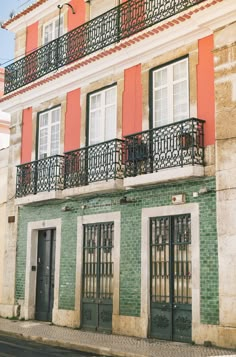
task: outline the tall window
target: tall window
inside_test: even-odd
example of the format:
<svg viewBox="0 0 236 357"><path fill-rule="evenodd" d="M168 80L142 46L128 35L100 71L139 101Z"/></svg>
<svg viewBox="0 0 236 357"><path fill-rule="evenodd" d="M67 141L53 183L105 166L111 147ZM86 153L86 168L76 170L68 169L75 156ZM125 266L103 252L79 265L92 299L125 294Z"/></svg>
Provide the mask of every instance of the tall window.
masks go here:
<svg viewBox="0 0 236 357"><path fill-rule="evenodd" d="M60 126L61 108L57 107L39 114L38 129L38 159L40 159L58 154L60 153Z"/></svg>
<svg viewBox="0 0 236 357"><path fill-rule="evenodd" d="M91 145L106 141L112 139L116 138L117 114L117 90L116 86L113 86L89 95L89 145Z"/></svg>
<svg viewBox="0 0 236 357"><path fill-rule="evenodd" d="M59 23L59 18L57 18L52 21L44 25L43 30L43 43L44 45L57 38L58 37ZM64 25L63 16L61 16L60 19L60 27L59 36L63 35L64 29Z"/></svg>
<svg viewBox="0 0 236 357"><path fill-rule="evenodd" d="M189 117L189 84L188 63L188 59L186 58L152 71L153 99L152 97L153 109L153 127L157 127L168 124L185 119Z"/></svg>

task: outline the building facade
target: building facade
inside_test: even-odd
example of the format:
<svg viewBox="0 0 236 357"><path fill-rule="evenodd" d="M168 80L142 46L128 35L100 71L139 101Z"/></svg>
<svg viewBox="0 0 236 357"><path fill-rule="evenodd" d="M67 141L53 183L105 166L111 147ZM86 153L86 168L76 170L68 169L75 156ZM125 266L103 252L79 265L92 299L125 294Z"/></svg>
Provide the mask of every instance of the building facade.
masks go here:
<svg viewBox="0 0 236 357"><path fill-rule="evenodd" d="M200 343L207 341L220 346L236 347L235 289L235 233L232 213L235 209L233 182L228 170L234 170L233 156L227 157L229 148L234 148L233 120L235 109L235 20L236 8L234 0L214 0L158 1L132 0L124 1L72 0L68 3L56 0L39 0L4 24L5 28L16 33L16 61L5 69L5 95L0 101L0 107L11 114L11 139L8 178L8 197L16 197L7 204L14 221L8 227L5 270L0 314L4 316L15 314L21 318L51 321L56 324L127 335ZM228 270L228 258L233 268Z"/></svg>

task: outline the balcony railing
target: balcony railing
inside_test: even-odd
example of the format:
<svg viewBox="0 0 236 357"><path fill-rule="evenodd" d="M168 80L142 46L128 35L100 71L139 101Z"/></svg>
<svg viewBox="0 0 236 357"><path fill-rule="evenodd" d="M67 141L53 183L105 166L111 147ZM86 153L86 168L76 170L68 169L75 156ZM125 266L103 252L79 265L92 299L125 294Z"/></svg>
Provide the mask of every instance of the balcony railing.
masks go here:
<svg viewBox="0 0 236 357"><path fill-rule="evenodd" d="M5 94L6 94L34 81L43 76L63 66L95 52L151 26L206 0L128 0L128 1L112 9L58 38L17 61L11 64L5 68Z"/></svg>
<svg viewBox="0 0 236 357"><path fill-rule="evenodd" d="M156 172L160 170L175 167L182 167L186 165L204 165L204 121L195 118L191 118L176 123L133 134L125 137L125 140L116 139L89 146L65 153L64 156L58 155L35 161L17 166L16 197L21 197L41 192L61 190L71 188L84 186L96 182L113 180Z"/></svg>
<svg viewBox="0 0 236 357"><path fill-rule="evenodd" d="M16 191L16 196L17 198L40 192L62 190L64 187L64 157L59 155L54 156L27 163L17 166Z"/></svg>
<svg viewBox="0 0 236 357"><path fill-rule="evenodd" d="M90 183L101 181L105 181L118 179L122 179L124 176L124 141L117 139L89 146L76 150L65 153L65 188L70 188L88 185Z"/></svg>
<svg viewBox="0 0 236 357"><path fill-rule="evenodd" d="M125 137L126 162L125 163L125 177L131 177L156 172L162 169L165 169L173 167L182 167L186 165L204 165L204 121L195 118L191 118L183 121L145 131L130 135Z"/></svg>

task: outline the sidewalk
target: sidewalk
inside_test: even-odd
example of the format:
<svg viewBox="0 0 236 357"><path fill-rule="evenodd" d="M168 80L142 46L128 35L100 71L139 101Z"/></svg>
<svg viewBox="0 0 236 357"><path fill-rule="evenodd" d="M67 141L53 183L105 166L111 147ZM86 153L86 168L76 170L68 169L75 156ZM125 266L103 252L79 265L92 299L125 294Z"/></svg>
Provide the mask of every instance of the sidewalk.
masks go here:
<svg viewBox="0 0 236 357"><path fill-rule="evenodd" d="M225 357L226 356L236 357L236 352L223 349L218 349L213 347L195 346L188 344L169 342L151 339L144 339L121 336L103 334L83 331L62 327L55 326L48 323L35 321L25 321L11 320L0 318L0 332L9 334L34 341L57 346L100 354L103 356L126 357L194 357L217 356Z"/></svg>

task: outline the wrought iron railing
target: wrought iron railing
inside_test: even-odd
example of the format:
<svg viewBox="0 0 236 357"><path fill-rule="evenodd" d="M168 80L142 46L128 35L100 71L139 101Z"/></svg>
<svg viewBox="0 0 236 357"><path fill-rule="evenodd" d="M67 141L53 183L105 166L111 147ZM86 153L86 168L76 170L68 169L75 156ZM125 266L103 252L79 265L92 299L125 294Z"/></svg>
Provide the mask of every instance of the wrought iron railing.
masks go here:
<svg viewBox="0 0 236 357"><path fill-rule="evenodd" d="M17 198L40 192L62 190L64 187L64 156L58 155L54 156L27 163L17 166L16 191L16 196Z"/></svg>
<svg viewBox="0 0 236 357"><path fill-rule="evenodd" d="M65 153L65 188L84 186L90 183L100 181L107 181L111 179L121 179L124 175L124 141L117 139L89 146Z"/></svg>
<svg viewBox="0 0 236 357"><path fill-rule="evenodd" d="M186 165L204 165L204 121L195 118L191 118L179 122L130 135L125 137L125 177L133 177L139 175L156 172L162 169L165 169L173 167L182 167Z"/></svg>
<svg viewBox="0 0 236 357"><path fill-rule="evenodd" d="M64 35L11 64L5 68L5 94L15 90L63 66L88 55L96 51L132 35L142 30L166 19L206 0L130 0L118 6L69 32Z"/></svg>

